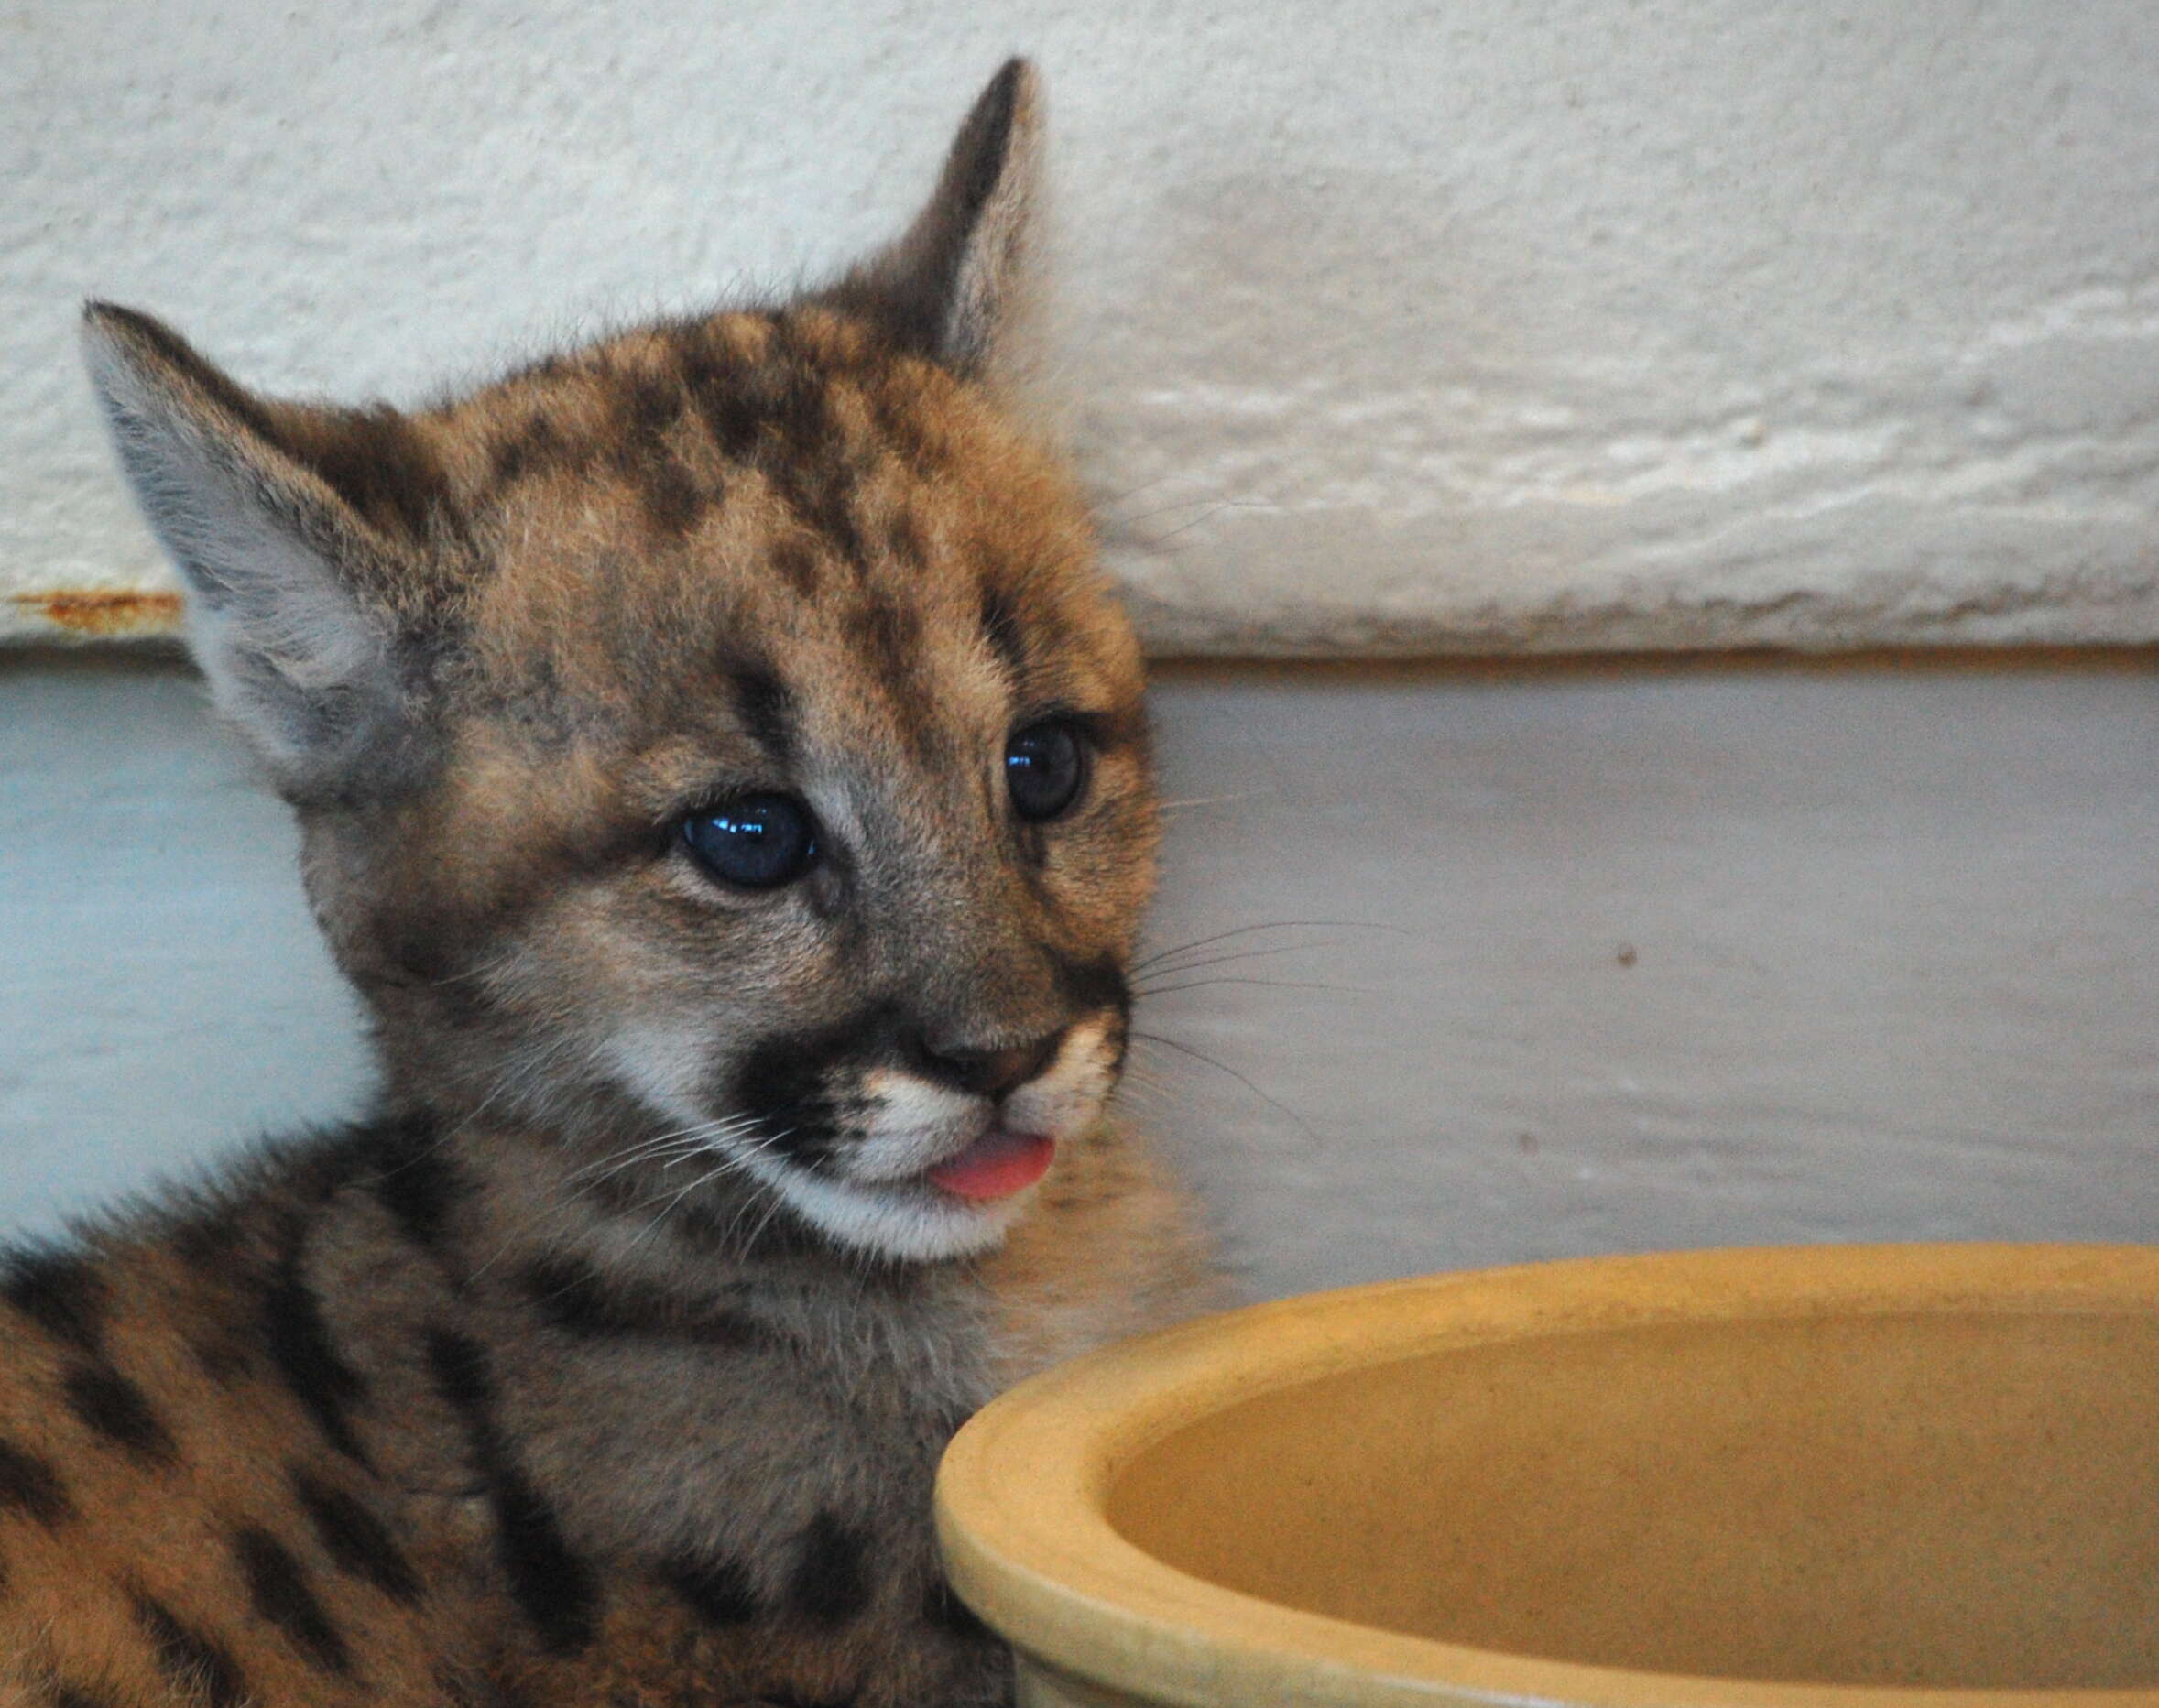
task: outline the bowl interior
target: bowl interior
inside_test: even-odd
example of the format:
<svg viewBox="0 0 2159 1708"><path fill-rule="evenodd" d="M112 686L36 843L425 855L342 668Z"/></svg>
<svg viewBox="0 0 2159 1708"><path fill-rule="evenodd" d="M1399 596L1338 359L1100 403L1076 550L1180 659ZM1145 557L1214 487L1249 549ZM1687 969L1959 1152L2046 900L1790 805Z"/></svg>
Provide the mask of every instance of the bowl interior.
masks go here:
<svg viewBox="0 0 2159 1708"><path fill-rule="evenodd" d="M1292 1383L1185 1420L1116 1468L1106 1515L1121 1537L1175 1570L1270 1603L1448 1644L1589 1665L1762 1681L2004 1689L2159 1686L2159 1321L2151 1314L1940 1308L1919 1312L1630 1325L1449 1347Z"/></svg>

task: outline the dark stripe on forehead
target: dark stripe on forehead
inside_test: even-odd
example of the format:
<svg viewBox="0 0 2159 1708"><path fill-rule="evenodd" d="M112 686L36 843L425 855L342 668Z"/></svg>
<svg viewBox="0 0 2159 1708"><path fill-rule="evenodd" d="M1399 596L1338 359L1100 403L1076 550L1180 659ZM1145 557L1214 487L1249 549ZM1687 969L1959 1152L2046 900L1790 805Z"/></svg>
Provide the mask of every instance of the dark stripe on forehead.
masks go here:
<svg viewBox="0 0 2159 1708"><path fill-rule="evenodd" d="M737 661L725 668L736 715L745 734L778 764L789 764L794 752L796 707L791 689L767 663L760 661Z"/></svg>
<svg viewBox="0 0 2159 1708"><path fill-rule="evenodd" d="M979 621L985 639L1010 674L1017 680L1025 672L1030 657L1017 604L1007 590L986 582L980 594Z"/></svg>
<svg viewBox="0 0 2159 1708"><path fill-rule="evenodd" d="M921 615L913 606L871 593L851 606L845 619L848 639L873 678L889 690L903 690L916 672L922 633Z"/></svg>
<svg viewBox="0 0 2159 1708"><path fill-rule="evenodd" d="M633 486L649 524L658 532L677 537L689 531L701 517L709 498L665 441L687 407L684 389L678 377L640 371L617 378L620 388L614 401L616 442L613 458L617 473Z"/></svg>

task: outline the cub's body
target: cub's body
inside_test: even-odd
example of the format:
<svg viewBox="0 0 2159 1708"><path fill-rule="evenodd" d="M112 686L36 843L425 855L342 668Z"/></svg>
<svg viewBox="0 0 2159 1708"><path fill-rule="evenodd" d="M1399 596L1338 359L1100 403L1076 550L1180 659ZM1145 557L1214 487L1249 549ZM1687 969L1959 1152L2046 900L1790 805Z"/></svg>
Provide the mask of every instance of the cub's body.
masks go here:
<svg viewBox="0 0 2159 1708"><path fill-rule="evenodd" d="M129 477L190 582L196 648L222 704L300 817L309 897L381 1045L380 1115L350 1131L274 1148L217 1186L8 1260L0 1302L0 1704L997 1703L1009 1693L1004 1653L944 1589L928 1528L929 1484L943 1442L976 1406L1030 1368L1200 1308L1214 1296L1204 1249L1174 1192L1106 1107L1124 1063L1132 958L1157 833L1136 647L1094 563L1086 516L1056 462L1005 410L999 379L1025 256L1036 132L1032 74L1015 62L969 117L935 199L896 248L802 301L642 328L419 414L279 403L244 391L152 320L93 308L90 357Z"/></svg>

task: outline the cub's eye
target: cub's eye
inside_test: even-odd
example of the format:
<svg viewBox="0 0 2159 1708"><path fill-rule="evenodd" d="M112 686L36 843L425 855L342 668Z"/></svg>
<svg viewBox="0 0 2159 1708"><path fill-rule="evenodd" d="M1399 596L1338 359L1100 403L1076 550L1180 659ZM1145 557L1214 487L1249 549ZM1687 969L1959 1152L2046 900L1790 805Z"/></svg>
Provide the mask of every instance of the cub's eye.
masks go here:
<svg viewBox="0 0 2159 1708"><path fill-rule="evenodd" d="M1015 810L1023 820L1041 822L1065 812L1079 797L1086 779L1086 756L1081 736L1069 723L1050 719L1020 729L1009 738L1005 756L1008 785Z"/></svg>
<svg viewBox="0 0 2159 1708"><path fill-rule="evenodd" d="M752 793L683 819L680 833L690 854L709 874L726 883L752 889L775 888L799 878L815 864L819 854L815 825L806 807L788 795Z"/></svg>

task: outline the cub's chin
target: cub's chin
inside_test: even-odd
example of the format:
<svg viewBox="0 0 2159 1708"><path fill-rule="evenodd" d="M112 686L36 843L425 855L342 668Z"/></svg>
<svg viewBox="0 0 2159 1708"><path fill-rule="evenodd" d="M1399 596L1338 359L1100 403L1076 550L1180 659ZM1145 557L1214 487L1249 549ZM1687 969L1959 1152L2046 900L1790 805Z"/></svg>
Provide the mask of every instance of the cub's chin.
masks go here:
<svg viewBox="0 0 2159 1708"><path fill-rule="evenodd" d="M796 1214L845 1248L868 1256L904 1262L936 1262L978 1255L998 1246L1035 1194L1031 1184L995 1198L971 1198L955 1193L927 1180L865 1183L810 1173L785 1164L763 1163L749 1169Z"/></svg>

